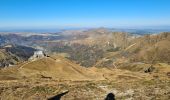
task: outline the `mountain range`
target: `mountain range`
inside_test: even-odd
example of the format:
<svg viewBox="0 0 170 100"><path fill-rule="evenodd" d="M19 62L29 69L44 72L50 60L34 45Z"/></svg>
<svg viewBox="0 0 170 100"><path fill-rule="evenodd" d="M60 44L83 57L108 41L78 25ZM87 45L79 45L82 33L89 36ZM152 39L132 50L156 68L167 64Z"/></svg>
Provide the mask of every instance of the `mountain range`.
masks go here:
<svg viewBox="0 0 170 100"><path fill-rule="evenodd" d="M64 91L69 91L67 95L63 96L63 100L73 100L77 99L86 100L93 100L97 99L102 100L109 91L114 92L117 100L128 99L134 99L149 100L153 99L168 100L170 93L170 74L169 76L170 70L170 32L159 32L161 33L154 32L132 31L130 30L124 31L102 28L96 28L94 29L87 29L65 30L57 32L46 32L42 33L26 32L27 33L19 32L1 32L0 37L0 97L2 100L13 99L19 100L24 99L28 100L39 99L44 100L61 93Z"/></svg>

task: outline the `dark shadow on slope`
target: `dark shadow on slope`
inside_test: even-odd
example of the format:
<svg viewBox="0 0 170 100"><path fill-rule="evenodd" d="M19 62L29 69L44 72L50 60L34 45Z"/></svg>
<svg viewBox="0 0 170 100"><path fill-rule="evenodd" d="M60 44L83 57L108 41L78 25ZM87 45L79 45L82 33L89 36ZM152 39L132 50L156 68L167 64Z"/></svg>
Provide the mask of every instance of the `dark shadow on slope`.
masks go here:
<svg viewBox="0 0 170 100"><path fill-rule="evenodd" d="M113 93L109 93L105 99L106 100L115 100L115 95Z"/></svg>
<svg viewBox="0 0 170 100"><path fill-rule="evenodd" d="M61 93L48 99L49 100L60 100L62 96L66 95L69 91L68 91Z"/></svg>

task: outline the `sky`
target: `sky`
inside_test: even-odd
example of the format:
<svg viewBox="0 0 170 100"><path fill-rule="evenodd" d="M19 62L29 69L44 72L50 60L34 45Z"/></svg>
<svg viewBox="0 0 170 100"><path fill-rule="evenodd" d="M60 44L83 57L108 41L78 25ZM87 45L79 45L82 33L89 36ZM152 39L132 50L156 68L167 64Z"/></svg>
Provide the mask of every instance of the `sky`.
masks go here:
<svg viewBox="0 0 170 100"><path fill-rule="evenodd" d="M0 28L53 28L76 27L131 27L152 26L165 26L170 25L170 0L0 0Z"/></svg>

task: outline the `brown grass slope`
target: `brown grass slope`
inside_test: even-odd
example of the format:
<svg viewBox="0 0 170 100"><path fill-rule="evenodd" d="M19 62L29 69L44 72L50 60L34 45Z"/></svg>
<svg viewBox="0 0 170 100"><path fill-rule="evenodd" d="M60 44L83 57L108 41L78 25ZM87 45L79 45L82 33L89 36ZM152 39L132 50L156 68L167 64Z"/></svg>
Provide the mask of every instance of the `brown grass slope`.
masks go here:
<svg viewBox="0 0 170 100"><path fill-rule="evenodd" d="M128 71L124 71L117 69L99 68L91 67L93 68L85 68L74 63L67 59L60 56L57 56L56 55L49 57L45 57L41 59L39 59L35 61L31 61L22 63L16 66L0 70L0 80L9 80L28 79L45 79L64 80L78 81L89 80L109 80L118 79L116 78L120 76L119 75L129 76L133 76L135 74L139 79L146 75L144 75L140 73L135 73Z"/></svg>
<svg viewBox="0 0 170 100"><path fill-rule="evenodd" d="M134 46L127 51L128 52L133 55L131 57L131 60L137 62L135 61L140 61L148 63L162 62L163 63L170 63L170 33L160 33L162 34L154 35L147 35L143 37L138 38L132 42L136 43L135 44Z"/></svg>
<svg viewBox="0 0 170 100"><path fill-rule="evenodd" d="M102 75L102 73L95 73L95 72L91 70L80 66L70 61L69 60L59 56L54 56L56 57L47 57L40 59L39 59L35 61L26 62L11 68L3 69L1 70L0 79L15 79L32 78L50 78L60 80L102 80L104 79Z"/></svg>

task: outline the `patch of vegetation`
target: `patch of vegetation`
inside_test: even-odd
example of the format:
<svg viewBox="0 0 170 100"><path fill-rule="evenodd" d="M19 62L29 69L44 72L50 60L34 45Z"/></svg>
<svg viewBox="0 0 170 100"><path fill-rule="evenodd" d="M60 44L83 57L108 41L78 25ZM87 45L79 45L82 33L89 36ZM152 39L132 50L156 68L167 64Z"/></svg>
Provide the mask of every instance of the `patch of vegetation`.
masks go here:
<svg viewBox="0 0 170 100"><path fill-rule="evenodd" d="M28 60L34 53L34 51L37 51L33 48L24 46L12 46L14 47L6 48L6 51L15 55L24 60Z"/></svg>
<svg viewBox="0 0 170 100"><path fill-rule="evenodd" d="M115 47L117 48L110 48L106 50L109 52L115 52L120 50L120 47Z"/></svg>
<svg viewBox="0 0 170 100"><path fill-rule="evenodd" d="M44 93L48 94L52 93L56 91L53 87L41 86L35 86L37 87L33 87L32 90L32 91L40 93Z"/></svg>
<svg viewBox="0 0 170 100"><path fill-rule="evenodd" d="M83 45L79 44L66 45L61 43L60 46L58 43L58 46L56 46L51 49L53 51L51 52L67 53L71 56L69 57L67 57L71 60L75 61L82 66L89 67L93 66L97 61L103 57L104 51L104 50L100 48L100 47L96 45L92 46Z"/></svg>

